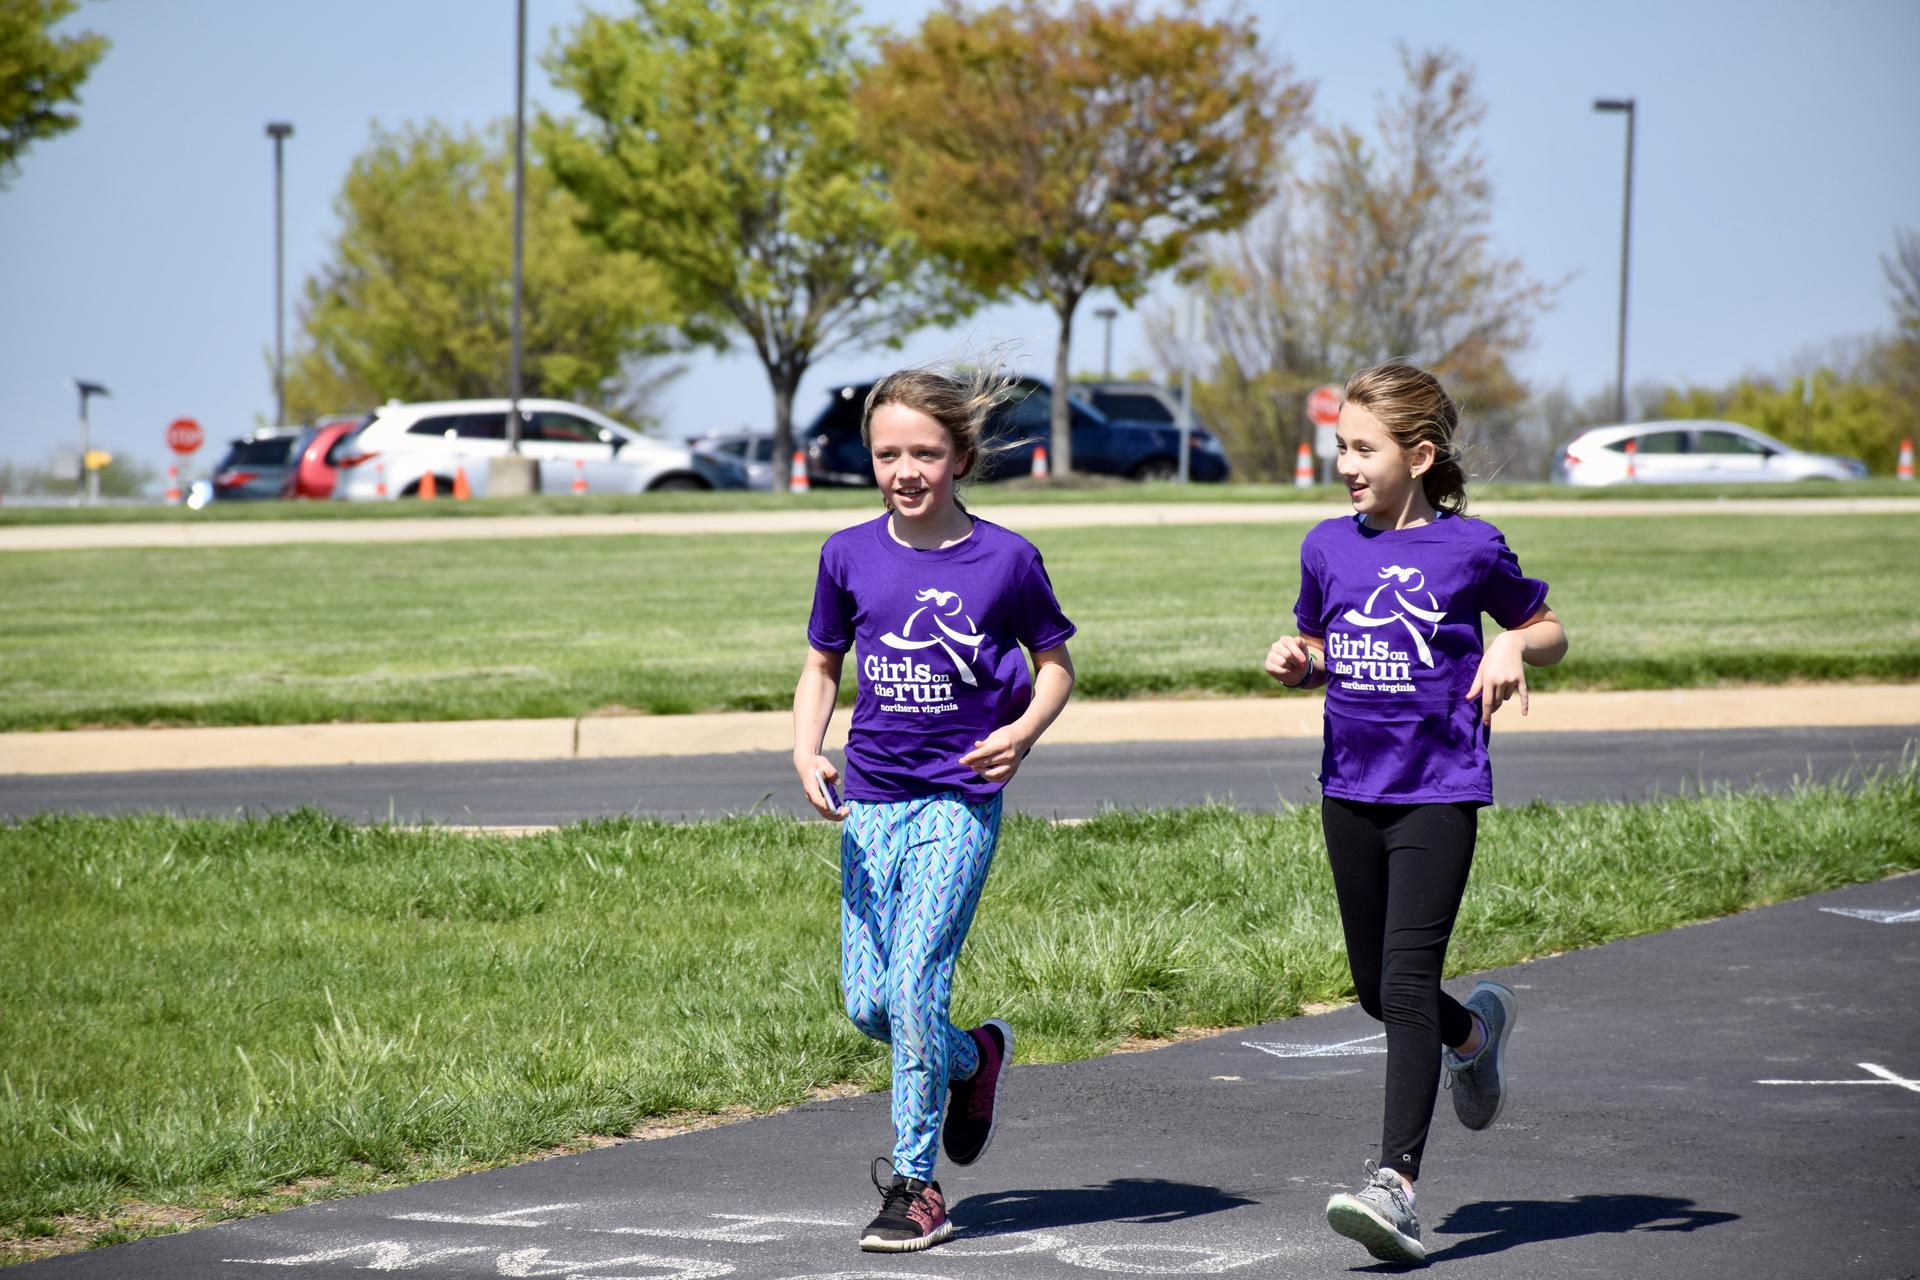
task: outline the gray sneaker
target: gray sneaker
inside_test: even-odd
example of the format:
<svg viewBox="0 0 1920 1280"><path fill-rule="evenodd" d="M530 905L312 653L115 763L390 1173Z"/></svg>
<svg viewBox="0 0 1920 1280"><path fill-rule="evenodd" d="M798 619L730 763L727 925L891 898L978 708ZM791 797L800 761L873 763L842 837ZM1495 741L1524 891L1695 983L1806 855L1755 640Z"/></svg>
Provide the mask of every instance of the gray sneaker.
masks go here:
<svg viewBox="0 0 1920 1280"><path fill-rule="evenodd" d="M1363 1244L1374 1258L1390 1262L1424 1262L1425 1253L1416 1216L1405 1185L1397 1174L1382 1170L1371 1160L1365 1165L1369 1183L1358 1192L1340 1192L1328 1199L1326 1217L1334 1232Z"/></svg>
<svg viewBox="0 0 1920 1280"><path fill-rule="evenodd" d="M1456 1116L1470 1130L1483 1130L1495 1122L1505 1102L1505 1049L1517 1021L1517 999L1512 991L1500 983L1481 981L1464 1004L1479 1017L1486 1031L1485 1043L1471 1059L1462 1058L1449 1048L1442 1053Z"/></svg>

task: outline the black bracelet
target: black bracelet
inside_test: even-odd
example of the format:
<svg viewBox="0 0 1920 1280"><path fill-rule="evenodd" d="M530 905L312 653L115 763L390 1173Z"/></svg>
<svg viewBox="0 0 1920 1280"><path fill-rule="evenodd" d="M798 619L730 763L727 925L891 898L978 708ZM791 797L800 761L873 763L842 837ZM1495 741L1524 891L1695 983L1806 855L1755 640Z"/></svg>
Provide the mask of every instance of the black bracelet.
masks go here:
<svg viewBox="0 0 1920 1280"><path fill-rule="evenodd" d="M1305 670L1300 680L1292 684L1284 685L1284 687L1299 689L1304 687L1313 674L1314 662L1314 652L1309 646L1306 650L1307 663Z"/></svg>

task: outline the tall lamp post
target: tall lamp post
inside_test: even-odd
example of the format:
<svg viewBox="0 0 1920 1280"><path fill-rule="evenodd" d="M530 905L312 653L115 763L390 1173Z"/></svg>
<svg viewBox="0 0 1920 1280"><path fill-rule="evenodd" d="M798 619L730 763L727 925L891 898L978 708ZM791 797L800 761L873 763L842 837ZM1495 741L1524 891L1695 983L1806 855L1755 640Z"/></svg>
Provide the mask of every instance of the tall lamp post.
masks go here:
<svg viewBox="0 0 1920 1280"><path fill-rule="evenodd" d="M523 256L525 172L525 64L526 0L517 0L516 13L514 140L514 202L512 242L509 389L509 407L506 425L507 452L489 460L489 494L493 496L514 496L536 492L539 486L538 462L521 452L523 369Z"/></svg>
<svg viewBox="0 0 1920 1280"><path fill-rule="evenodd" d="M1104 322L1105 329L1103 369L1103 380L1111 381L1112 377L1112 365L1111 360L1113 323L1119 313L1112 305L1096 309L1093 314L1098 319Z"/></svg>
<svg viewBox="0 0 1920 1280"><path fill-rule="evenodd" d="M286 422L284 383L284 306L283 297L284 263L283 240L283 142L293 131L292 123L272 122L266 125L266 134L273 139L275 176L274 214L275 220L275 348L276 426Z"/></svg>
<svg viewBox="0 0 1920 1280"><path fill-rule="evenodd" d="M84 481L85 500L88 505L97 505L99 496L98 471L87 464L91 453L88 405L92 395L109 396L110 392L104 385L75 378L73 382L79 394L81 441L81 464Z"/></svg>
<svg viewBox="0 0 1920 1280"><path fill-rule="evenodd" d="M1620 112L1626 115L1626 147L1616 371L1616 420L1623 423L1627 420L1626 397L1626 348L1631 216L1635 134L1635 101L1631 98L1619 99L1595 99L1593 109L1599 113Z"/></svg>

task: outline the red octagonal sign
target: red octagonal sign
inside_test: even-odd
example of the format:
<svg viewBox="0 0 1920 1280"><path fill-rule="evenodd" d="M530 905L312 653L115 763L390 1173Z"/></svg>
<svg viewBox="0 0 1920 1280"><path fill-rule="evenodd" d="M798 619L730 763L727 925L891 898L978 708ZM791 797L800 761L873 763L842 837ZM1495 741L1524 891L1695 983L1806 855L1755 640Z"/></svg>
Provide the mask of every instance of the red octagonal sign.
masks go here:
<svg viewBox="0 0 1920 1280"><path fill-rule="evenodd" d="M1313 423L1320 426L1335 426L1338 422L1340 409L1343 402L1343 388L1330 384L1318 387L1309 395L1307 403L1308 416Z"/></svg>
<svg viewBox="0 0 1920 1280"><path fill-rule="evenodd" d="M204 432L195 420L188 418L180 418L171 423L166 430L165 436L166 442L173 451L183 455L190 454L198 450L204 442Z"/></svg>

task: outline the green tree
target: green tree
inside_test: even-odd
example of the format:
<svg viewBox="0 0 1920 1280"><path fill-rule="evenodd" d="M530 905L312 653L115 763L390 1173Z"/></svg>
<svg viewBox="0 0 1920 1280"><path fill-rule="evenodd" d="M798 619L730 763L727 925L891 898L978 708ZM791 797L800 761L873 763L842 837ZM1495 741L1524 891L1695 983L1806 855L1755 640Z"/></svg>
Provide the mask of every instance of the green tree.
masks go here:
<svg viewBox="0 0 1920 1280"><path fill-rule="evenodd" d="M1311 437L1303 409L1306 392L1321 382L1341 382L1356 369L1394 357L1412 360L1439 373L1469 416L1497 470L1516 443L1487 438L1510 431L1526 393L1510 367L1552 291L1528 276L1519 260L1501 255L1491 240L1492 187L1475 139L1486 112L1469 67L1453 52L1401 50L1404 89L1378 110L1373 138L1346 124L1315 133L1317 163L1305 177L1283 184L1274 201L1244 233L1217 242L1203 258L1208 321L1201 355L1213 361L1195 401L1251 475L1274 479L1291 473L1295 445ZM1152 328L1164 359L1177 358L1164 318Z"/></svg>
<svg viewBox="0 0 1920 1280"><path fill-rule="evenodd" d="M952 0L909 38L888 39L860 97L872 145L886 157L907 225L929 248L945 257L968 285L986 295L1009 293L1050 305L1059 319L1051 409L1053 458L1062 473L1071 466L1068 362L1074 312L1089 290L1106 289L1131 305L1155 276L1182 261L1194 236L1239 226L1267 197L1278 150L1303 121L1312 92L1261 51L1252 20L1202 18L1192 0L1168 12L1142 13L1133 0L1076 0L1063 6L1026 0L973 11Z"/></svg>
<svg viewBox="0 0 1920 1280"><path fill-rule="evenodd" d="M688 337L724 349L734 337L745 338L766 372L773 393L776 483L784 488L792 452L792 400L808 367L835 349L896 342L915 327L955 317L963 302L898 225L882 170L858 140L853 91L859 64L852 45L850 5L835 0L637 0L626 18L587 14L547 65L557 81L580 97L584 121L540 120L539 144L559 179L582 201L591 233L656 265L685 311Z"/></svg>
<svg viewBox="0 0 1920 1280"><path fill-rule="evenodd" d="M1672 389L1658 409L1659 418L1732 420L1750 426L1799 449L1859 458L1878 474L1893 474L1905 422L1896 388L1872 374L1871 362L1852 370L1826 367L1792 378L1742 378L1727 386Z"/></svg>
<svg viewBox="0 0 1920 1280"><path fill-rule="evenodd" d="M304 345L290 356L287 395L289 417L369 408L390 398L415 400L501 396L508 391L511 346L512 158L509 131L498 127L488 136L430 125L396 132L378 130L349 171L335 206L343 226L327 263L305 286L300 326ZM523 393L583 401L630 418L643 418L652 357L661 353L677 313L656 272L632 255L608 250L578 229L581 207L540 165L527 167L523 319Z"/></svg>
<svg viewBox="0 0 1920 1280"><path fill-rule="evenodd" d="M35 142L54 137L78 126L78 114L62 108L78 102L79 89L110 45L105 38L91 32L56 38L51 29L77 8L76 0L0 0L0 189L18 169L21 155Z"/></svg>

